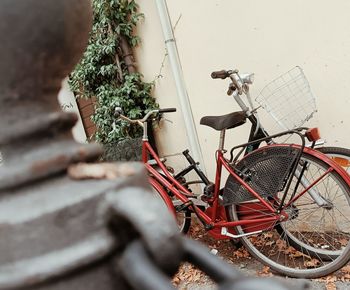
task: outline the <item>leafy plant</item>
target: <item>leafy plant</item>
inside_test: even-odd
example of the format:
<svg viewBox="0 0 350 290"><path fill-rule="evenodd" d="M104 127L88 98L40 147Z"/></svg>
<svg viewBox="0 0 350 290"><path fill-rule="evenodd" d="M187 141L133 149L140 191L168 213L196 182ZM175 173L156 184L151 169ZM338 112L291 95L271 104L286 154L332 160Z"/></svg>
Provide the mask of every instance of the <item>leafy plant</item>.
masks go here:
<svg viewBox="0 0 350 290"><path fill-rule="evenodd" d="M140 43L140 39L134 32L138 21L145 16L138 12L138 6L135 0L92 0L94 14L93 25L88 45L83 57L70 76L69 84L77 98L96 98L95 112L92 118L97 127L97 131L94 137L100 143L110 143L126 138L135 138L141 135L140 128L121 121L116 122L113 115L115 107L121 107L126 115L131 118L139 118L147 111L158 106L151 94L153 83L146 83L142 81L142 74L130 71L123 55L123 39L131 47L135 47Z"/></svg>

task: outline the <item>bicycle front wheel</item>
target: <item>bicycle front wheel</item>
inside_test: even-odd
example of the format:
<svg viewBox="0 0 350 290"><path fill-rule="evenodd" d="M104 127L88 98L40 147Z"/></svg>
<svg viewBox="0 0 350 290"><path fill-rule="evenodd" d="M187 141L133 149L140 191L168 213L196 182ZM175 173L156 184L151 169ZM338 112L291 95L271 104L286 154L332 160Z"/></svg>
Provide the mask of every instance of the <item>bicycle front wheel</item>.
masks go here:
<svg viewBox="0 0 350 290"><path fill-rule="evenodd" d="M162 185L158 184L160 183L155 180L156 179L150 178L150 182L152 186L158 194L162 199L169 210L169 213L174 215L178 228L181 233L185 234L189 231L191 224L191 217L192 219L191 211L187 208L181 209L182 207L181 208L182 203L173 196L171 197Z"/></svg>
<svg viewBox="0 0 350 290"><path fill-rule="evenodd" d="M337 270L346 264L350 258L350 200L350 192L349 185L338 173L339 168L333 168L324 161L317 158L311 154L303 153L300 162L304 168L301 179L300 175L291 176L292 183L287 194L285 205L294 196L300 195L293 203L283 209L288 215L288 220L278 221L264 228L263 232L242 237L241 240L251 254L273 270L288 276L304 278L314 278L327 275ZM251 205L253 201L245 202L228 206L228 216L230 220L242 220L247 215L247 211L256 211L255 214L260 218L264 216L272 216L271 212L266 212L260 207ZM256 226L240 226L236 228L237 233L244 235L255 231L257 227ZM266 195L266 199L276 208L283 194L279 192L274 196ZM264 154L268 154L269 150L265 150ZM324 205L319 205L321 199ZM253 172L258 176L260 172Z"/></svg>

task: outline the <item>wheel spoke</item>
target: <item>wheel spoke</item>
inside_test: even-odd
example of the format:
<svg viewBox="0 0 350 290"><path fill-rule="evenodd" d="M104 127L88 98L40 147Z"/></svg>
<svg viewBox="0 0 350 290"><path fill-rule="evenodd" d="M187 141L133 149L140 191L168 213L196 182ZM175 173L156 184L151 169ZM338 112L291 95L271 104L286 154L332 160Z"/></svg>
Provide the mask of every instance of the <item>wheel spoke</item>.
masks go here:
<svg viewBox="0 0 350 290"><path fill-rule="evenodd" d="M274 227L265 228L262 234L242 238L242 242L253 256L257 258L274 270L290 276L310 278L317 277L332 273L347 262L350 257L350 229L350 191L349 186L334 169L311 187L314 191L327 202L326 207L319 206L308 192L301 195L291 204L283 209L289 218L285 221L276 222ZM302 175L308 184L312 184L327 172L330 167L326 163L310 155L303 154L302 160L308 164ZM230 219L237 220L245 216L243 205L236 206L232 204L229 208ZM261 218L272 215L257 207L255 211L248 207L248 212L255 214ZM285 200L291 200L296 183L298 179L292 175L293 179ZM257 228L257 224L253 225L237 227L237 233L246 233ZM268 199L273 203L278 204L284 193L281 192ZM301 184L294 196L298 196L305 189ZM251 182L250 186L254 187L255 183Z"/></svg>

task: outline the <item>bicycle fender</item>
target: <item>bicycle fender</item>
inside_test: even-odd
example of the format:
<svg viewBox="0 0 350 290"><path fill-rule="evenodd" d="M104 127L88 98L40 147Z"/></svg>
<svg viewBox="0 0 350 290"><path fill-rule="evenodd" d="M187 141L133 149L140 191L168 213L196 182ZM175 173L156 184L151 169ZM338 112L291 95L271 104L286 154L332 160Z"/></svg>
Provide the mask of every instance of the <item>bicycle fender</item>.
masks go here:
<svg viewBox="0 0 350 290"><path fill-rule="evenodd" d="M346 172L344 168L343 168L325 154L315 149L304 147L304 148L303 152L313 156L321 160L327 164L335 170L350 187L350 175ZM296 144L291 145L295 148L301 148L301 146ZM287 146L287 144L279 144L279 146ZM270 146L274 146L276 145L272 145Z"/></svg>

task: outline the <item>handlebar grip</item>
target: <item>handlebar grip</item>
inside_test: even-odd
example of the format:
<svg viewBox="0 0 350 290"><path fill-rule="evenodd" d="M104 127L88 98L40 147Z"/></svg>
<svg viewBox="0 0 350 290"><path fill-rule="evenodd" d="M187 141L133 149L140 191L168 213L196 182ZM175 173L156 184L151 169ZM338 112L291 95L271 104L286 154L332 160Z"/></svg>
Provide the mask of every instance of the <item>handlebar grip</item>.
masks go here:
<svg viewBox="0 0 350 290"><path fill-rule="evenodd" d="M223 79L227 78L229 75L228 71L224 70L219 70L221 71L215 71L211 73L211 77L214 79L220 78Z"/></svg>
<svg viewBox="0 0 350 290"><path fill-rule="evenodd" d="M167 113L176 112L176 108L167 108L163 109L159 109L159 113Z"/></svg>

